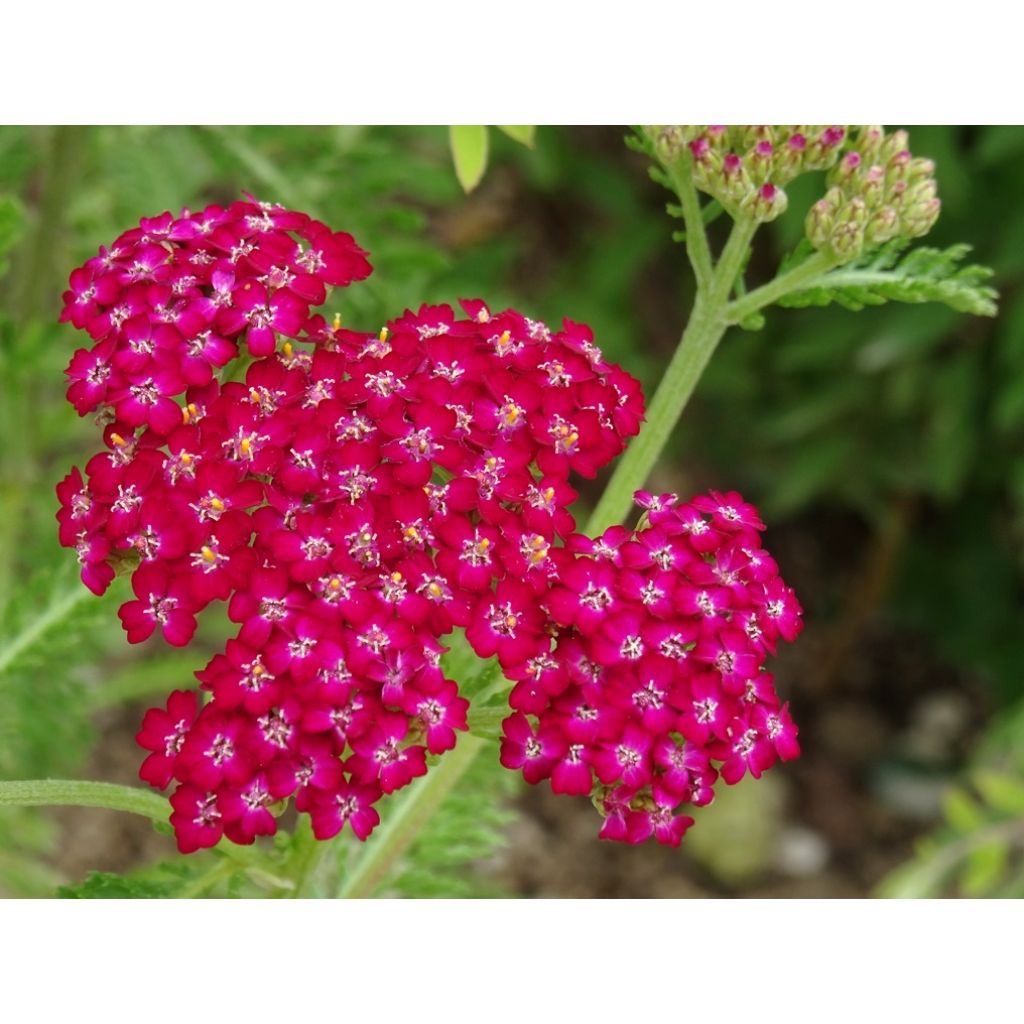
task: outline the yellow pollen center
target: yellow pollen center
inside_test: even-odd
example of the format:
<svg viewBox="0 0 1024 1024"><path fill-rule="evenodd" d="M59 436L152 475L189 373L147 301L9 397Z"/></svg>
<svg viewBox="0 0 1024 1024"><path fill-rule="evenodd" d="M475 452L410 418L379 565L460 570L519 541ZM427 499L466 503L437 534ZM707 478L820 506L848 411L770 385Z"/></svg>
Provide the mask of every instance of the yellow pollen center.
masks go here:
<svg viewBox="0 0 1024 1024"><path fill-rule="evenodd" d="M111 439L115 446L119 447L123 447L127 445L127 443L121 435L117 433L111 433Z"/></svg>
<svg viewBox="0 0 1024 1024"><path fill-rule="evenodd" d="M294 349L292 344L290 341L286 341L283 346L283 352L286 358L290 359L293 355Z"/></svg>
<svg viewBox="0 0 1024 1024"><path fill-rule="evenodd" d="M478 313L476 318L479 323L486 323L490 318L488 310L486 308L482 308Z"/></svg>
<svg viewBox="0 0 1024 1024"><path fill-rule="evenodd" d="M488 468L494 468L497 464L498 460L494 457L489 457L485 463Z"/></svg>
<svg viewBox="0 0 1024 1024"><path fill-rule="evenodd" d="M479 541L478 547L485 549L489 548L491 543L488 538L484 538Z"/></svg>
<svg viewBox="0 0 1024 1024"><path fill-rule="evenodd" d="M428 592L434 597L440 597L443 593L441 586L437 582L433 582L428 585Z"/></svg>
<svg viewBox="0 0 1024 1024"><path fill-rule="evenodd" d="M511 338L511 332L507 329L503 331L498 340L499 345L507 345Z"/></svg>
<svg viewBox="0 0 1024 1024"><path fill-rule="evenodd" d="M379 341L383 343L387 341L389 335L389 331L387 327L382 327L379 333Z"/></svg>
<svg viewBox="0 0 1024 1024"><path fill-rule="evenodd" d="M364 532L360 538L362 542L367 543L371 542L372 536L370 533Z"/></svg>
<svg viewBox="0 0 1024 1024"><path fill-rule="evenodd" d="M545 490L544 495L545 501L551 502L555 495L555 491L553 487L550 487Z"/></svg>
<svg viewBox="0 0 1024 1024"><path fill-rule="evenodd" d="M220 499L215 497L209 502L212 508L217 511L223 511L226 507L224 502Z"/></svg>
<svg viewBox="0 0 1024 1024"><path fill-rule="evenodd" d="M187 452L182 452L179 457L179 461L184 465L190 465L194 460L194 456Z"/></svg>
<svg viewBox="0 0 1024 1024"><path fill-rule="evenodd" d="M340 313L335 313L333 317L332 324L332 328L335 332L341 328L342 320Z"/></svg>
<svg viewBox="0 0 1024 1024"><path fill-rule="evenodd" d="M336 577L331 579L329 585L330 589L337 591L337 590L341 589L342 584L340 580Z"/></svg>
<svg viewBox="0 0 1024 1024"><path fill-rule="evenodd" d="M397 572L392 573L390 578L394 583L398 583L402 581L403 577L401 573L396 571Z"/></svg>
<svg viewBox="0 0 1024 1024"><path fill-rule="evenodd" d="M242 438L239 447L243 454L247 455L251 453L252 444L249 438Z"/></svg>
<svg viewBox="0 0 1024 1024"><path fill-rule="evenodd" d="M204 545L201 549L201 554L204 560L208 562L215 562L217 557L217 556L211 547Z"/></svg>
<svg viewBox="0 0 1024 1024"><path fill-rule="evenodd" d="M505 617L505 625L509 628L514 628L517 624L517 618L514 614L510 614Z"/></svg>
<svg viewBox="0 0 1024 1024"><path fill-rule="evenodd" d="M258 676L263 674L265 670L262 665L257 664L252 667L251 674L254 676Z"/></svg>

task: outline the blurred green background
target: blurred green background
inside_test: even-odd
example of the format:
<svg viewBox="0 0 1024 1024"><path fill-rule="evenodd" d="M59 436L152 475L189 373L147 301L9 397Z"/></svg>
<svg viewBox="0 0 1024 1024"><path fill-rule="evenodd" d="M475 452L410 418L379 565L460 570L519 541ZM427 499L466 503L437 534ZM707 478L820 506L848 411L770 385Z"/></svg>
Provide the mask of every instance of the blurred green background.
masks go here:
<svg viewBox="0 0 1024 1024"><path fill-rule="evenodd" d="M935 160L944 211L927 244L972 243L976 260L994 267L1002 305L997 320L978 320L932 306L770 311L764 331L727 335L657 472L659 486L688 494L709 487L739 490L765 513L768 545L804 604L808 628L776 668L801 730L804 758L723 794L678 851L621 849L595 841L597 823L589 802L514 792L514 814L496 816L486 842L446 845L453 874L470 857L484 892L579 896L1016 894L1024 889L1024 629L1021 594L1024 519L1024 246L1024 128L912 127L912 151ZM144 215L231 200L244 191L302 209L351 234L371 253L374 276L335 298L346 323L371 330L409 305L477 296L555 322L566 316L591 323L605 352L654 388L685 321L692 290L686 258L641 156L625 149L623 128L539 128L532 151L493 131L491 164L481 186L467 198L455 180L444 128L38 128L0 127L0 778L89 777L131 783L139 760L131 739L148 700L188 681L204 654L125 645L111 599L78 601L73 556L56 545L54 483L95 448L94 428L63 402L63 369L79 340L56 320L67 272ZM123 871L171 855L171 843L141 823L96 811L35 812L0 811L0 895L44 895L94 869ZM822 185L813 175L794 183L788 214L761 232L747 279L763 281L802 235L802 216ZM515 787L489 766L475 780L490 800ZM214 620L205 632L212 649L223 626ZM431 891L421 877L395 891Z"/></svg>

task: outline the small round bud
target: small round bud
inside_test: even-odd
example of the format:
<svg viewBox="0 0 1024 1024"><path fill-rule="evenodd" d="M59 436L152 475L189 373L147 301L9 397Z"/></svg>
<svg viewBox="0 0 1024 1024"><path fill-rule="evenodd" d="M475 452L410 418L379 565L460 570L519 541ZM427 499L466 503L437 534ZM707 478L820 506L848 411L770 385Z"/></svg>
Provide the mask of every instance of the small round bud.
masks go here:
<svg viewBox="0 0 1024 1024"><path fill-rule="evenodd" d="M861 126L860 130L856 133L857 145L866 160L873 163L877 162L880 150L885 137L884 129L880 126Z"/></svg>
<svg viewBox="0 0 1024 1024"><path fill-rule="evenodd" d="M897 211L892 207L886 206L874 212L865 227L864 237L867 244L872 245L879 245L897 236L900 232L900 221Z"/></svg>
<svg viewBox="0 0 1024 1024"><path fill-rule="evenodd" d="M690 152L693 158L693 178L695 185L703 191L716 195L719 181L722 174L723 162L723 155L711 146L706 136L702 136L689 143Z"/></svg>
<svg viewBox="0 0 1024 1024"><path fill-rule="evenodd" d="M852 199L840 210L828 242L828 248L840 262L848 262L856 257L863 249L867 216L867 207L863 200L857 197Z"/></svg>
<svg viewBox="0 0 1024 1024"><path fill-rule="evenodd" d="M758 184L764 184L772 175L774 164L775 147L772 142L765 139L757 143L746 155L745 162L747 168L753 181Z"/></svg>
<svg viewBox="0 0 1024 1024"><path fill-rule="evenodd" d="M888 164L892 159L909 150L909 134L904 130L899 130L884 139L879 151L878 162Z"/></svg>
<svg viewBox="0 0 1024 1024"><path fill-rule="evenodd" d="M803 168L804 155L807 148L807 141L806 136L799 132L795 132L786 139L778 148L776 152L776 178L784 183L797 176Z"/></svg>
<svg viewBox="0 0 1024 1024"><path fill-rule="evenodd" d="M857 191L857 181L862 161L858 151L849 151L842 157L828 175L827 180L830 185L837 185L843 188L846 193L852 195Z"/></svg>
<svg viewBox="0 0 1024 1024"><path fill-rule="evenodd" d="M843 200L841 191L837 188L831 188L826 195L812 206L805 221L805 233L810 242L819 250L826 248L834 226L836 217Z"/></svg>
<svg viewBox="0 0 1024 1024"><path fill-rule="evenodd" d="M899 213L901 229L903 233L910 237L917 237L926 233L936 221L940 206L935 182L929 178L906 189L897 208Z"/></svg>
<svg viewBox="0 0 1024 1024"><path fill-rule="evenodd" d="M885 196L885 171L880 165L874 164L863 173L859 191L861 196L870 209L881 205Z"/></svg>
<svg viewBox="0 0 1024 1024"><path fill-rule="evenodd" d="M767 125L753 125L751 126L741 126L739 142L740 148L749 149L756 147L758 143L765 142L772 146L776 139L777 130L775 126Z"/></svg>
<svg viewBox="0 0 1024 1024"><path fill-rule="evenodd" d="M901 230L910 237L919 237L928 233L938 218L941 208L941 201L937 198L933 198L925 204L905 212L901 218Z"/></svg>
<svg viewBox="0 0 1024 1024"><path fill-rule="evenodd" d="M846 131L845 126L831 126L826 128L810 142L805 157L805 169L826 169L832 166L838 158L840 145L845 137Z"/></svg>
<svg viewBox="0 0 1024 1024"><path fill-rule="evenodd" d="M673 163L679 156L687 141L682 126L653 126L647 130L648 136L654 143L658 157L664 164Z"/></svg>
<svg viewBox="0 0 1024 1024"><path fill-rule="evenodd" d="M905 179L909 184L913 184L918 181L934 177L935 169L935 163L931 159L925 158L914 158L907 169Z"/></svg>
<svg viewBox="0 0 1024 1024"><path fill-rule="evenodd" d="M727 125L710 125L706 127L705 135L712 146L723 147L727 142L727 138L729 130Z"/></svg>
<svg viewBox="0 0 1024 1024"><path fill-rule="evenodd" d="M712 186L717 185L717 189L714 193L718 199L727 205L738 205L751 191L753 186L743 162L739 156L730 152L723 157L721 173L716 180L712 180Z"/></svg>
<svg viewBox="0 0 1024 1024"><path fill-rule="evenodd" d="M788 205L788 199L784 191L771 183L765 183L746 197L741 206L742 210L758 222L769 222L783 213Z"/></svg>

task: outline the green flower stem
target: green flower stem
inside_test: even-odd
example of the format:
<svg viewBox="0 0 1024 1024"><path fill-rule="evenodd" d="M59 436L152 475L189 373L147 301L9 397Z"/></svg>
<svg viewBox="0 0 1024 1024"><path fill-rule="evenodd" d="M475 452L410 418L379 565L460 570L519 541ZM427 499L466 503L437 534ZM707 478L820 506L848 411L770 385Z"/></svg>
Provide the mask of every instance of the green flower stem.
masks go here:
<svg viewBox="0 0 1024 1024"><path fill-rule="evenodd" d="M788 294L807 287L836 266L835 261L823 253L817 252L802 263L764 285L736 299L726 307L725 316L728 325L734 325Z"/></svg>
<svg viewBox="0 0 1024 1024"><path fill-rule="evenodd" d="M139 788L102 782L69 780L33 780L23 781L0 782L0 806L45 806L60 805L104 808L137 814L158 822L166 822L168 815L167 800L153 792Z"/></svg>
<svg viewBox="0 0 1024 1024"><path fill-rule="evenodd" d="M622 522L632 508L634 491L643 486L662 452L718 343L731 322L726 315L729 297L745 260L749 246L757 227L755 222L745 219L736 222L708 285L698 289L693 311L679 344L651 403L644 427L620 459L607 487L588 521L587 532L594 533Z"/></svg>
<svg viewBox="0 0 1024 1024"><path fill-rule="evenodd" d="M684 217L687 253L695 274L698 290L705 289L710 286L713 270L713 264L704 224L705 224L699 197L691 176L692 159L687 152L684 159L668 167L667 172L679 199Z"/></svg>
<svg viewBox="0 0 1024 1024"><path fill-rule="evenodd" d="M467 734L459 737L456 747L444 755L439 764L431 768L427 775L411 784L400 797L392 798L387 818L366 842L360 858L342 885L338 896L345 898L366 898L371 896L393 866L417 837L420 831L479 754L488 744L486 740Z"/></svg>
<svg viewBox="0 0 1024 1024"><path fill-rule="evenodd" d="M330 846L330 842L319 842L314 835L309 818L303 815L297 823L295 837L296 849L290 872L295 887L286 894L290 898L303 898L309 896L323 857Z"/></svg>
<svg viewBox="0 0 1024 1024"><path fill-rule="evenodd" d="M498 737L501 733L501 722L510 714L507 705L503 707L476 707L471 705L468 715L468 728L472 734L483 739L492 739Z"/></svg>

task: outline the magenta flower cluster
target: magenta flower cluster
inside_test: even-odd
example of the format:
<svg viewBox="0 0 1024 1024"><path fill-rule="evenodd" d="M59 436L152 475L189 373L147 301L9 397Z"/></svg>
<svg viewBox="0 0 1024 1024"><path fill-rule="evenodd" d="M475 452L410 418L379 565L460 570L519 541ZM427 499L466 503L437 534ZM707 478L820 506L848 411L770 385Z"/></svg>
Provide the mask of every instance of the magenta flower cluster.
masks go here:
<svg viewBox="0 0 1024 1024"><path fill-rule="evenodd" d="M748 773L756 778L777 760L798 756L797 732L762 663L782 639L793 640L801 628L800 609L791 590L780 579L775 561L761 548L759 514L737 494L716 494L680 505L676 496L638 493L645 527L637 531L615 526L594 539L574 534L555 556L556 575L547 598L547 611L558 630L553 651L534 661L509 695L514 714L505 721L501 760L533 783L549 778L554 793L593 796L605 817L601 837L636 843L653 836L660 843L676 846L694 819L677 813L680 806L709 804L718 775L731 785Z"/></svg>
<svg viewBox="0 0 1024 1024"><path fill-rule="evenodd" d="M495 657L513 686L501 760L533 782L549 777L559 793L598 793L607 838L677 842L689 819L673 814L679 803L708 801L718 759L728 783L796 753L795 732L762 667L763 657L799 629L799 608L759 543L757 514L733 495L681 505L651 498L643 531L611 530L596 542L574 534L572 473L591 478L639 431L644 405L638 382L602 357L588 328L566 321L559 332L513 311L493 313L480 301L410 311L377 333L351 332L313 312L329 291L368 276L371 267L353 239L302 214L250 200L145 220L72 274L63 317L94 339L70 361L68 398L81 415L97 411L105 448L58 485L60 541L77 552L85 585L99 595L126 569L135 595L118 612L131 643L159 633L176 647L191 642L201 610L222 600L239 631L197 676L209 699L181 690L147 714L137 740L149 753L139 774L158 789L173 786L171 820L182 852L274 833L280 802L292 797L322 840L348 826L363 840L379 821L376 802L427 771L428 757L452 749L469 705L441 669L442 639L459 627L479 657Z"/></svg>

